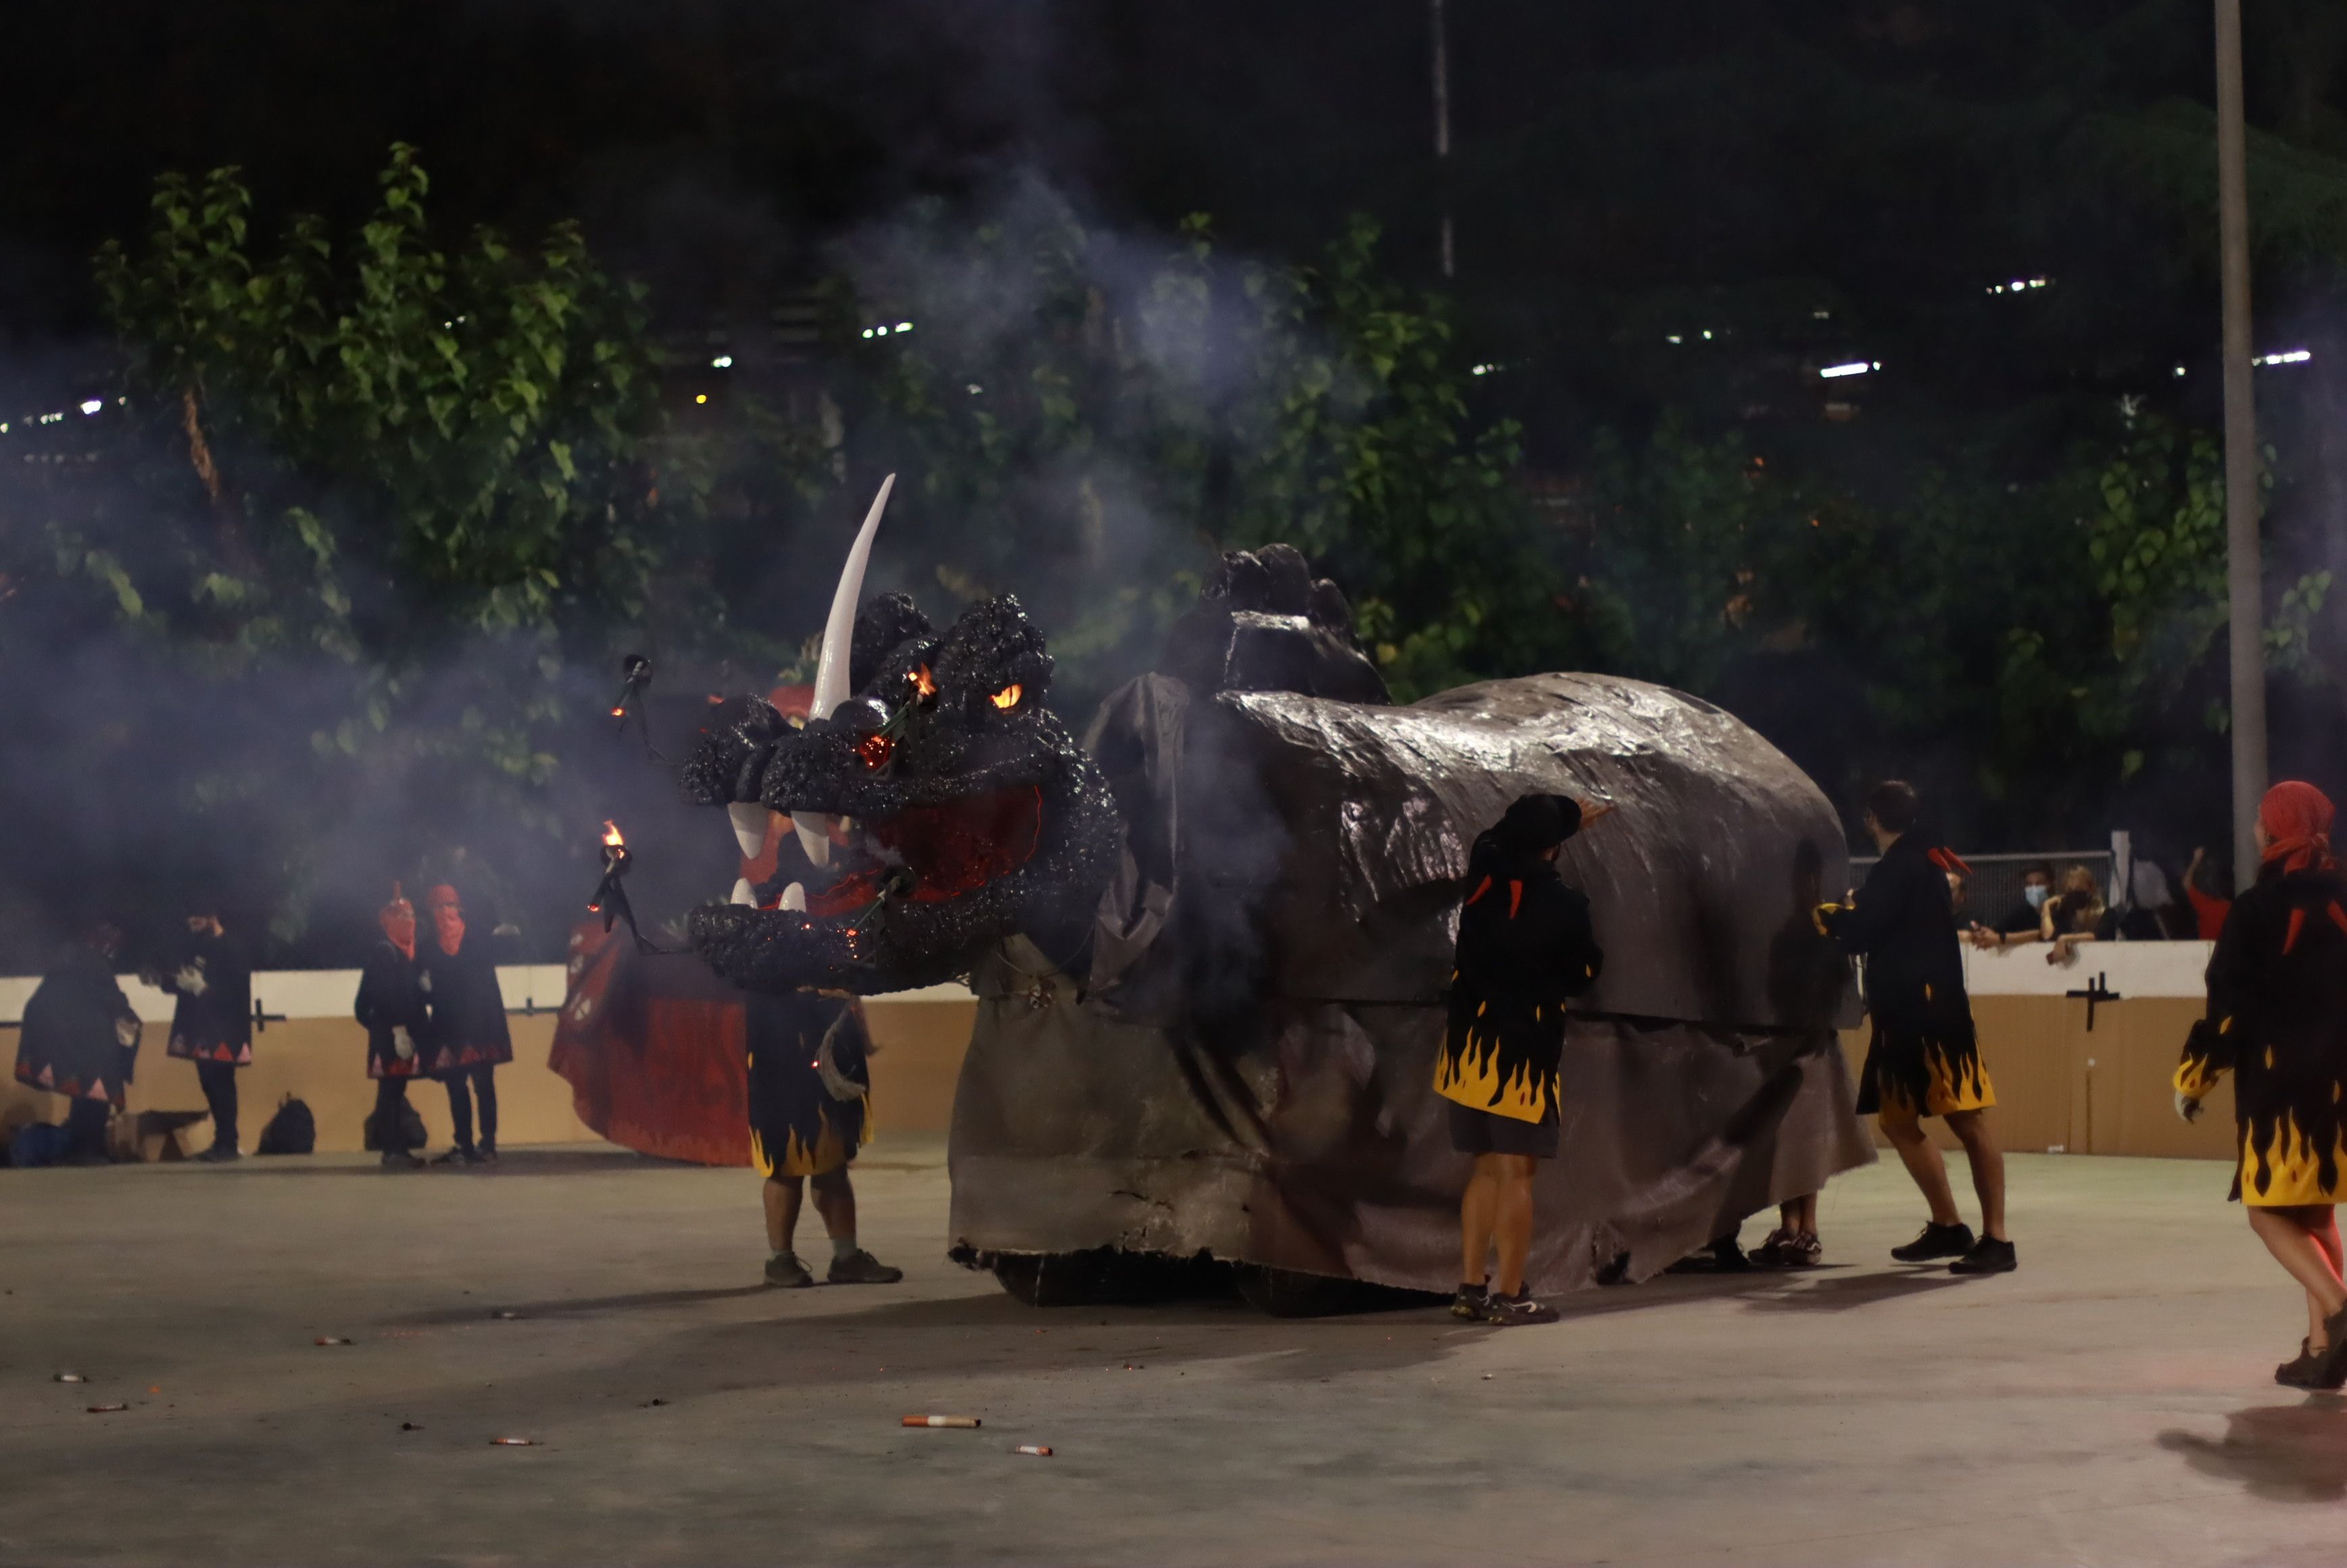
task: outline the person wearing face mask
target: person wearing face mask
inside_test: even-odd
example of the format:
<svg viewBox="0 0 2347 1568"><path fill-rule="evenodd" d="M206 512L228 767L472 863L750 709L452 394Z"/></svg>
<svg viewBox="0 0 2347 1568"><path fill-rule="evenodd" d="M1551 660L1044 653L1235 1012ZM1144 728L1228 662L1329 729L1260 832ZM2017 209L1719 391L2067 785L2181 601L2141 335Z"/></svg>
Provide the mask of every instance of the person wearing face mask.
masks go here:
<svg viewBox="0 0 2347 1568"><path fill-rule="evenodd" d="M417 953L415 914L395 882L393 897L378 913L384 939L370 955L362 975L354 1008L356 1019L368 1031L368 1075L378 1082L374 1117L384 1169L414 1169L423 1163L407 1147L405 1127L407 1083L425 1071L425 1048L431 1037L432 1022L428 978Z"/></svg>
<svg viewBox="0 0 2347 1568"><path fill-rule="evenodd" d="M449 1095L456 1145L435 1163L494 1163L497 1160L497 1105L493 1074L496 1066L513 1060L505 1006L495 966L478 940L468 942L460 897L453 886L443 883L429 889L425 903L434 927L420 953L433 1015L428 1071L444 1083ZM475 1139L475 1101L478 1101L478 1143Z"/></svg>
<svg viewBox="0 0 2347 1568"><path fill-rule="evenodd" d="M241 946L226 933L216 902L207 899L187 916L188 940L173 969L144 974L149 983L178 998L166 1054L193 1062L214 1122L212 1145L197 1159L213 1163L240 1159L236 1071L251 1064L251 963Z"/></svg>
<svg viewBox="0 0 2347 1568"><path fill-rule="evenodd" d="M1967 935L1974 947L1988 951L2036 943L2042 939L2043 907L2052 893L2055 876L2051 864L2042 862L2030 866L2024 873L2022 900L1999 917L1993 927L1973 923Z"/></svg>

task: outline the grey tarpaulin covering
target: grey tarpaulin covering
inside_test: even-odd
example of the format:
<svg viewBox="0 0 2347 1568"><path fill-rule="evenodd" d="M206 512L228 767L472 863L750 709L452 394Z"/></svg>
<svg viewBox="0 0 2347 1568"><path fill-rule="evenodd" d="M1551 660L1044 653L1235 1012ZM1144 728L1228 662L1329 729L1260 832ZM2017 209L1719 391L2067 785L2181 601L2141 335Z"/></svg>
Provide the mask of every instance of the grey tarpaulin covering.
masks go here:
<svg viewBox="0 0 2347 1568"><path fill-rule="evenodd" d="M1808 902L1848 874L1841 828L1822 793L1783 756L1732 716L1677 692L1618 678L1558 674L1478 684L1398 708L1262 692L1199 695L1167 676L1143 676L1104 703L1088 743L1117 790L1128 842L1083 986L1018 938L972 977L981 1002L952 1125L953 1237L978 1253L1063 1253L1104 1245L1222 1258L1419 1288L1448 1289L1457 1278L1456 1204L1470 1162L1450 1150L1431 1076L1468 845L1518 794L1542 789L1617 807L1566 846L1564 876L1589 893L1606 972L1570 1025L1563 1070L1563 1153L1542 1171L1532 1284L1547 1292L1579 1286L1626 1252L1633 1279L1655 1272L1746 1215L1871 1159L1832 1030L1853 1008L1837 958L1818 948Z"/></svg>

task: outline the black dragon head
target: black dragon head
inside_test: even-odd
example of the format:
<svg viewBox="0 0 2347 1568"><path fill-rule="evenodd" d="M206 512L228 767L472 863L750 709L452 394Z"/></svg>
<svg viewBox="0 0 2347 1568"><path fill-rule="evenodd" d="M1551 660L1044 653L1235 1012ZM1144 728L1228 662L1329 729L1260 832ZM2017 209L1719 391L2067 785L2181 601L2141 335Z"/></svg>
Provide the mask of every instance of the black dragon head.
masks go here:
<svg viewBox="0 0 2347 1568"><path fill-rule="evenodd" d="M723 709L682 771L685 791L699 803L733 806L748 852L769 810L792 816L808 863L806 880L784 890L773 907L709 904L692 914L691 943L719 976L751 989L777 992L818 986L867 995L940 982L967 972L994 943L1022 931L1057 959L1069 959L1084 940L1116 859L1119 825L1113 801L1098 768L1045 702L1054 661L1016 598L976 603L940 636L905 595L876 597L843 625L856 602L877 502L835 597L815 685L815 714L799 728L764 699L742 699Z"/></svg>

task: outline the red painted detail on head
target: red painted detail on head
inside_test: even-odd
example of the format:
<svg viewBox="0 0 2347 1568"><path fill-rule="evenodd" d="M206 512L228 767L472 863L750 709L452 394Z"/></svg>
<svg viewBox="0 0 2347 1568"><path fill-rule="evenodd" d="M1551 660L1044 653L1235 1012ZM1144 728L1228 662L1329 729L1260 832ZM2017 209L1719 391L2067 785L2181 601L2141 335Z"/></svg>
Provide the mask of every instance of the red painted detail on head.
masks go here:
<svg viewBox="0 0 2347 1568"><path fill-rule="evenodd" d="M1492 878L1487 874L1465 901L1466 905L1472 905L1492 887Z"/></svg>
<svg viewBox="0 0 2347 1568"><path fill-rule="evenodd" d="M1521 880L1512 880L1510 884L1510 901L1509 917L1512 920L1516 917L1520 908L1524 886Z"/></svg>
<svg viewBox="0 0 2347 1568"><path fill-rule="evenodd" d="M2307 915L2303 908L2293 908L2291 913L2282 951L2285 956L2292 951L2302 931Z"/></svg>

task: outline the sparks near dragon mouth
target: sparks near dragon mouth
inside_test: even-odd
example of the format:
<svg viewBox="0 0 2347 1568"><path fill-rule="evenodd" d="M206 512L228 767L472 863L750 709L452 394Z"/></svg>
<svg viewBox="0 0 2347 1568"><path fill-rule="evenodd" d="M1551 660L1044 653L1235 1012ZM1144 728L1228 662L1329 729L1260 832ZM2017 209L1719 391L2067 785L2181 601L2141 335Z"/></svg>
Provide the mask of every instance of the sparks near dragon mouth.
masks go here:
<svg viewBox="0 0 2347 1568"><path fill-rule="evenodd" d="M992 944L1020 930L1069 952L1081 944L1113 861L1118 828L1112 801L1095 764L1044 702L1053 665L1042 638L1014 597L976 604L940 634L905 595L883 595L856 609L881 502L875 503L835 597L808 719L797 727L764 699L741 698L718 708L682 774L686 793L702 804L729 806L745 856L758 854L769 811L791 817L805 852L784 844L784 861L801 866L803 877L765 909L738 904L703 906L690 922L693 947L721 976L754 990L823 986L868 994L935 983L966 972Z"/></svg>

